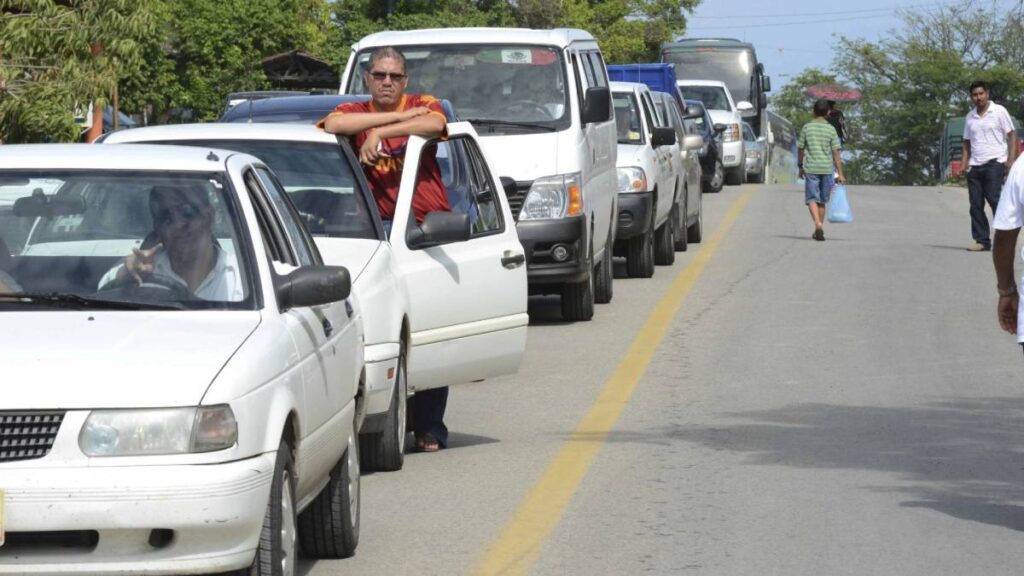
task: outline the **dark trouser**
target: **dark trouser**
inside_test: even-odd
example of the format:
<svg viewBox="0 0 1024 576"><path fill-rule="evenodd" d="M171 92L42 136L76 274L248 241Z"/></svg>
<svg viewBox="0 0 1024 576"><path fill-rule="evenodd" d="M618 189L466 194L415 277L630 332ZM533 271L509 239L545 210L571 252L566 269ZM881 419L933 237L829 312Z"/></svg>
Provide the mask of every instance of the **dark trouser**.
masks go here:
<svg viewBox="0 0 1024 576"><path fill-rule="evenodd" d="M447 386L439 388L416 392L409 401L409 408L411 415L413 432L418 437L428 433L434 436L443 448L447 446L448 430L443 421L449 390Z"/></svg>
<svg viewBox="0 0 1024 576"><path fill-rule="evenodd" d="M970 207L971 229L973 239L986 247L991 247L989 223L985 211L985 202L989 204L994 216L999 200L1005 169L1004 164L995 159L982 165L971 167L967 177Z"/></svg>

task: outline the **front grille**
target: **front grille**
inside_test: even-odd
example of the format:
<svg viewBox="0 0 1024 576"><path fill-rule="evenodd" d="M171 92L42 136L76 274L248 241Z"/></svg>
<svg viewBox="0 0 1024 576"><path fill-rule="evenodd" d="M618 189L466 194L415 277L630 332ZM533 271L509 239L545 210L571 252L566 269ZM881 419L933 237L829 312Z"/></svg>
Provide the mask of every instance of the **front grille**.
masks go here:
<svg viewBox="0 0 1024 576"><path fill-rule="evenodd" d="M532 186L533 181L517 181L516 184L515 192L507 197L511 211L515 220L518 221L522 207L524 203L527 194Z"/></svg>
<svg viewBox="0 0 1024 576"><path fill-rule="evenodd" d="M65 413L61 411L29 411L25 412L0 412L0 463L41 458L47 455L52 447Z"/></svg>

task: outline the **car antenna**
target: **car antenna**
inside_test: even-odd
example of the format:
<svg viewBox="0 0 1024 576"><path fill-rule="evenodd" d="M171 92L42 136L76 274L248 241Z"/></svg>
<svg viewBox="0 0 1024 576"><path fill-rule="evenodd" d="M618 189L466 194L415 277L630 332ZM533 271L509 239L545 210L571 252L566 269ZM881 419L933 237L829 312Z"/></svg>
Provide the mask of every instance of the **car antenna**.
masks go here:
<svg viewBox="0 0 1024 576"><path fill-rule="evenodd" d="M253 99L249 97L248 102L248 123L252 124Z"/></svg>

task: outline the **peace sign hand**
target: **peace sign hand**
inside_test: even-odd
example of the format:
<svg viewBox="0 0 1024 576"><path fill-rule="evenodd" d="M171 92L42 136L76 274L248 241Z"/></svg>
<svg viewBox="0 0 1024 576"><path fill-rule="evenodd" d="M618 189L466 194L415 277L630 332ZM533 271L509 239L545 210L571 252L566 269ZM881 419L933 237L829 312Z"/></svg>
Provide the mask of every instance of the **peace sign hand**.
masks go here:
<svg viewBox="0 0 1024 576"><path fill-rule="evenodd" d="M155 260L157 255L163 248L163 244L159 243L149 249L144 250L137 248L133 248L132 253L124 258L124 270L133 277L138 284L143 284L142 274L152 274L155 267Z"/></svg>

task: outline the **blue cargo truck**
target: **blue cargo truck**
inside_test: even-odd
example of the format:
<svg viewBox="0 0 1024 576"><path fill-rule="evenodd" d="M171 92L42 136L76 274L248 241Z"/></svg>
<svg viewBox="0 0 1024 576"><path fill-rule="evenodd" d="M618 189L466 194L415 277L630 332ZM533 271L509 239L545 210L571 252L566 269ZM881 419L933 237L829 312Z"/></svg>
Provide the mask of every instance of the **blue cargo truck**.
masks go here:
<svg viewBox="0 0 1024 576"><path fill-rule="evenodd" d="M653 91L667 92L675 98L681 109L685 111L685 106L677 89L675 69L673 65L668 63L645 63L641 64L614 64L606 65L610 81L632 82L645 84Z"/></svg>

